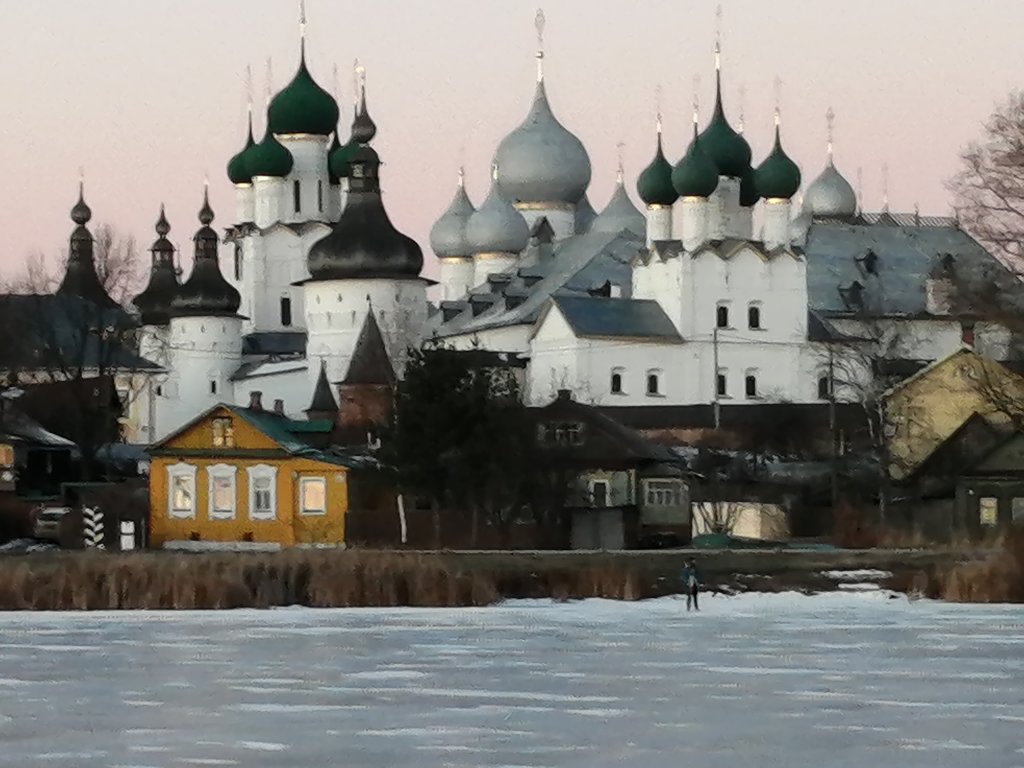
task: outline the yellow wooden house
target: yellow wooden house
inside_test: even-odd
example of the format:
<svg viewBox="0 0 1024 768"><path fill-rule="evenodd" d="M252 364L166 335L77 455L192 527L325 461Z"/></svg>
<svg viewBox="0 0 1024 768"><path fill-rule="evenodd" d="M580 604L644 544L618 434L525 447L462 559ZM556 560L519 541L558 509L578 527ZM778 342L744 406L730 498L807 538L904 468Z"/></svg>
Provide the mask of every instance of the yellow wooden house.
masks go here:
<svg viewBox="0 0 1024 768"><path fill-rule="evenodd" d="M884 395L885 429L888 446L890 476L897 480L909 477L942 445L975 415L997 429L1010 428L1013 415L1024 415L1024 379L1004 366L965 347L932 364L895 386Z"/></svg>
<svg viewBox="0 0 1024 768"><path fill-rule="evenodd" d="M273 549L301 545L344 545L350 461L333 454L327 446L334 424L332 419L292 420L277 412L219 404L150 448L150 543L155 547L190 549Z"/></svg>

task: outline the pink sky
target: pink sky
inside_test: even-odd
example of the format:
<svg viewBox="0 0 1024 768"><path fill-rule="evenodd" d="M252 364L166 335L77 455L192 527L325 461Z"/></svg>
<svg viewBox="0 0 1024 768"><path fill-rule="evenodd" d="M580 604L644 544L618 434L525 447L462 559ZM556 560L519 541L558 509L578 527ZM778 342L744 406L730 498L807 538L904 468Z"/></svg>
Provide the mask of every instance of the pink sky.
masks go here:
<svg viewBox="0 0 1024 768"><path fill-rule="evenodd" d="M292 77L298 60L297 0L175 0L172 4L129 0L6 3L0 53L0 100L4 114L0 159L5 181L0 190L4 242L0 268L11 272L34 250L56 255L67 242L80 165L85 169L87 196L97 222L109 222L149 247L160 202L166 202L172 235L189 260L204 173L208 173L218 226L231 223L234 195L223 166L242 145L245 113L244 69L252 64L261 131L265 60L272 56L276 89ZM865 208L878 209L882 195L882 165L889 164L891 209L946 214L951 204L942 182L956 170L958 148L977 135L993 104L1022 83L1024 4L1018 0L859 0L774 0L770 3L725 0L723 64L727 111L735 126L745 88L746 134L758 163L770 145L776 76L782 79L783 142L809 180L820 171L824 156L826 108L835 107L837 163L853 184L862 166ZM534 5L493 0L373 0L308 0L308 59L315 78L330 90L334 62L339 66L344 121L351 119L351 67L355 56L367 67L370 110L377 123L385 202L394 222L429 250L426 234L451 197L462 152L471 196L478 204L486 192L489 162L498 141L524 117L534 88ZM615 183L616 143L622 140L629 187L653 154L655 87L662 84L667 154L675 162L688 137L693 77L701 77L702 114L706 117L712 98L715 4L709 0L553 0L545 5L548 91L557 117L582 138L595 168L589 197L600 210Z"/></svg>

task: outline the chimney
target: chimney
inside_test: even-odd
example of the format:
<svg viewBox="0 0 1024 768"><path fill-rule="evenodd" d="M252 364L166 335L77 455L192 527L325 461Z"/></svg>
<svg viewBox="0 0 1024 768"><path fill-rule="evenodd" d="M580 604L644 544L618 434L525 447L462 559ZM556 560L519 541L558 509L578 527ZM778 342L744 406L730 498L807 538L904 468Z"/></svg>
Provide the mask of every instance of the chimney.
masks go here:
<svg viewBox="0 0 1024 768"><path fill-rule="evenodd" d="M559 389L557 392L557 400L562 401L568 401L572 400L572 395L571 390L567 389Z"/></svg>
<svg viewBox="0 0 1024 768"><path fill-rule="evenodd" d="M278 415L285 416L284 403L283 399L274 399L274 413Z"/></svg>
<svg viewBox="0 0 1024 768"><path fill-rule="evenodd" d="M255 411L263 411L262 400L262 391L250 391L250 400L249 409Z"/></svg>

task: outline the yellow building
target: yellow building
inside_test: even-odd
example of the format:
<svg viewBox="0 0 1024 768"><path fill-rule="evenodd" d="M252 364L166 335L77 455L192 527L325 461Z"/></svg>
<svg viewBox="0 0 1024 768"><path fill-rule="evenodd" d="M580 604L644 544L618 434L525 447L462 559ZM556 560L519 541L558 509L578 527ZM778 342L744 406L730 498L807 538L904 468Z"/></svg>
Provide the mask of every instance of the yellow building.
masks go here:
<svg viewBox="0 0 1024 768"><path fill-rule="evenodd" d="M299 545L343 545L345 540L345 517L348 506L349 471L344 458L332 455L326 448L334 425L331 419L296 421L274 412L219 404L150 448L150 542L153 547L269 549Z"/></svg>
<svg viewBox="0 0 1024 768"><path fill-rule="evenodd" d="M1024 416L1024 379L993 360L983 357L966 347L923 369L894 387L885 394L885 429L889 452L890 475L898 480L908 477L976 413L994 427L1008 426L1014 416Z"/></svg>

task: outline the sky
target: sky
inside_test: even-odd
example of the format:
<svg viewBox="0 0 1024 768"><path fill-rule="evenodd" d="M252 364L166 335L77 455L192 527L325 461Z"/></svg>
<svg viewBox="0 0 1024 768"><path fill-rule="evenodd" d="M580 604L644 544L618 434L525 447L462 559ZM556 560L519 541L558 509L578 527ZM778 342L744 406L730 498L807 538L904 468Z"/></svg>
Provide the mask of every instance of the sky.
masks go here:
<svg viewBox="0 0 1024 768"><path fill-rule="evenodd" d="M33 252L57 258L73 227L67 213L75 201L81 168L94 223L107 222L148 248L162 201L187 264L206 174L219 226L231 224L235 198L224 164L243 144L246 101L245 66L252 66L258 133L262 131L267 58L271 58L275 91L290 81L299 61L298 0L93 0L38 0L26 4L4 0L0 50L0 163L6 183L0 186L0 272L16 271ZM853 184L862 168L863 207L878 210L883 197L883 166L888 166L890 209L947 215L952 204L943 182L956 171L960 147L976 137L995 104L1024 82L1024 3L1019 0L815 0L724 0L722 17L723 79L727 114L735 126L742 110L756 165L770 148L777 92L785 147L810 182L824 164L827 108L835 109L836 164ZM489 162L498 143L526 114L535 87L535 5L507 0L307 0L309 69L324 88L333 89L332 67L338 65L344 123L351 119L353 59L358 58L367 72L368 105L379 129L374 144L383 159L382 188L392 221L424 246L428 273L437 273L427 240L430 226L450 202L460 161L466 164L468 192L478 205L487 192ZM712 0L550 0L545 5L546 84L555 115L585 143L594 166L589 198L600 210L613 188L620 141L628 183L635 202L635 177L653 156L656 89L661 87L666 153L674 163L688 140L695 76L704 122L713 103L716 3Z"/></svg>

